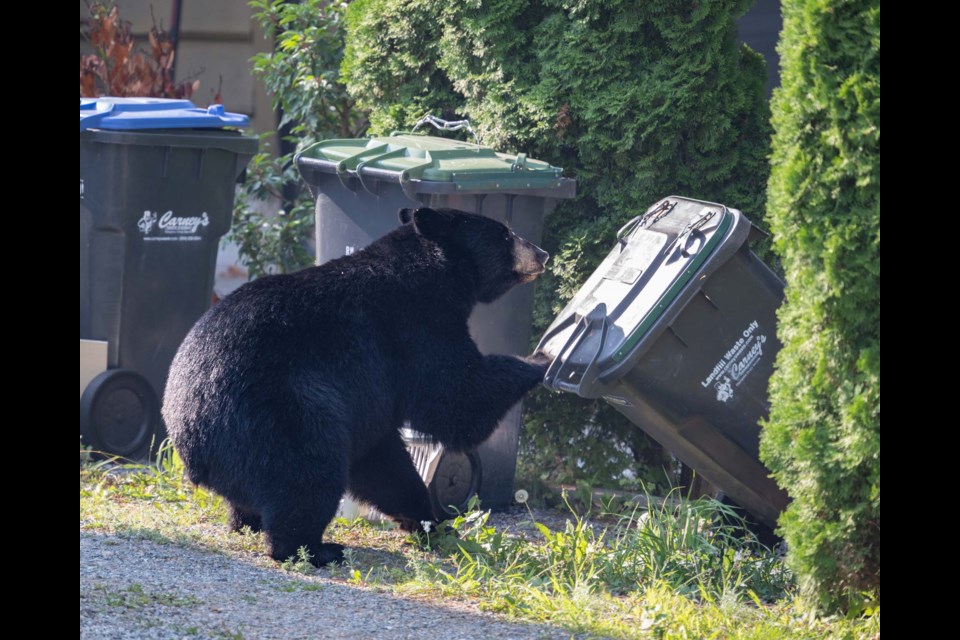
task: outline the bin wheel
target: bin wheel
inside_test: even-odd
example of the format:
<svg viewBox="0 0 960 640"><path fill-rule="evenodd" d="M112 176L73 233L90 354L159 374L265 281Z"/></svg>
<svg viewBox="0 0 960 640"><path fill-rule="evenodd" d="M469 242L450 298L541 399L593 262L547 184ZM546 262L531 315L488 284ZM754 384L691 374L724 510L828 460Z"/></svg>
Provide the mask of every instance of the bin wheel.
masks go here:
<svg viewBox="0 0 960 640"><path fill-rule="evenodd" d="M465 511L472 496L479 490L481 481L481 461L475 450L463 453L443 451L428 488L434 516L439 520L451 518Z"/></svg>
<svg viewBox="0 0 960 640"><path fill-rule="evenodd" d="M101 373L93 379L84 391L80 400L80 434L84 445L92 447L95 457L123 456L127 458L138 459L146 457L160 424L159 403L157 396L149 382L142 376L134 371L123 369L112 369Z"/></svg>

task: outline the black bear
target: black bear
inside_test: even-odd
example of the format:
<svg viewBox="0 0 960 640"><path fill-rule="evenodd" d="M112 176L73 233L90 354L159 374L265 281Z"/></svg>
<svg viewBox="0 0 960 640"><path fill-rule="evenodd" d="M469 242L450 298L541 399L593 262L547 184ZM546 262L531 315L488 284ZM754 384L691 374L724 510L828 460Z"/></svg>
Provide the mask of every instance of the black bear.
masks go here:
<svg viewBox="0 0 960 640"><path fill-rule="evenodd" d="M510 407L542 380L548 361L541 353L526 358L481 354L468 333L467 320L476 303L493 301L515 285L532 281L543 272L548 255L495 220L455 210L423 208L400 210L400 227L355 254L292 274L263 277L243 286L213 307L194 325L172 362L162 412L169 432L193 482L210 488L229 501L232 527L264 530L273 559L287 559L305 545L317 566L342 559L342 546L321 541L345 490L396 520L406 530L415 531L433 518L428 493L406 450L399 431L405 421L453 450L464 450L484 442Z"/></svg>

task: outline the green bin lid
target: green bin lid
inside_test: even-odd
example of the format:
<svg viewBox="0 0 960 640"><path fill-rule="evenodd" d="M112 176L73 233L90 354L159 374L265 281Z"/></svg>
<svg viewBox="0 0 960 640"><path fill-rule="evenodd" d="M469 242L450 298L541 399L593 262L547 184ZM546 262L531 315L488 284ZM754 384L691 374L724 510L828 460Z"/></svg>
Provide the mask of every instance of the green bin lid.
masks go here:
<svg viewBox="0 0 960 640"><path fill-rule="evenodd" d="M508 191L545 190L556 191L555 197L573 197L575 180L562 178L562 170L545 162L528 158L525 154L503 154L485 146L451 139L408 133L396 133L392 135L362 139L334 139L317 142L298 154L297 163L305 179L310 183L312 171L337 174L343 180L357 178L363 183L366 179L398 181L404 188L417 192L440 193L483 191Z"/></svg>

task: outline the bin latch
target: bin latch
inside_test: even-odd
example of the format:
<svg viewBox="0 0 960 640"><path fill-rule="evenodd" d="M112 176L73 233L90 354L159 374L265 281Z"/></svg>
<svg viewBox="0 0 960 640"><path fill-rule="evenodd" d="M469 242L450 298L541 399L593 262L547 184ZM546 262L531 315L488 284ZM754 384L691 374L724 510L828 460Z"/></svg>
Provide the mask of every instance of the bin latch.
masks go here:
<svg viewBox="0 0 960 640"><path fill-rule="evenodd" d="M429 124L438 130L449 131L456 131L462 129L466 130L475 138L477 147L481 146L478 136L472 127L469 120L448 121L426 113L421 119L416 122L411 131L415 131L425 124Z"/></svg>
<svg viewBox="0 0 960 640"><path fill-rule="evenodd" d="M701 230L706 224L709 221L716 216L718 212L716 210L704 208L696 217L683 228L673 244L679 245L682 256L686 258L691 256L689 250L691 241L695 232Z"/></svg>
<svg viewBox="0 0 960 640"><path fill-rule="evenodd" d="M636 228L645 228L651 226L671 212L677 203L668 200L664 200L643 214L633 218L620 228L617 233L617 239L622 249L627 244L627 237L631 235Z"/></svg>
<svg viewBox="0 0 960 640"><path fill-rule="evenodd" d="M648 227L653 225L671 212L675 207L677 203L667 200L663 200L661 203L643 215L638 226L644 227Z"/></svg>

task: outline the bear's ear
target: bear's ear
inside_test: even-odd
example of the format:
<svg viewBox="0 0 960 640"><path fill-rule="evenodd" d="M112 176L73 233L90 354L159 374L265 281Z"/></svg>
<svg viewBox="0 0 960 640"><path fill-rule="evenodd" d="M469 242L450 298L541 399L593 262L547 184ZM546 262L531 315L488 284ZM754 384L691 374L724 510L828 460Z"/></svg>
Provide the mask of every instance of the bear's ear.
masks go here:
<svg viewBox="0 0 960 640"><path fill-rule="evenodd" d="M404 225L410 223L413 219L413 215L416 210L409 208L401 208L398 212L398 218L401 224Z"/></svg>
<svg viewBox="0 0 960 640"><path fill-rule="evenodd" d="M454 225L455 216L446 211L439 211L426 207L422 207L413 212L413 220L414 226L418 234L430 240L438 241L450 235L453 229Z"/></svg>

